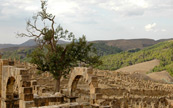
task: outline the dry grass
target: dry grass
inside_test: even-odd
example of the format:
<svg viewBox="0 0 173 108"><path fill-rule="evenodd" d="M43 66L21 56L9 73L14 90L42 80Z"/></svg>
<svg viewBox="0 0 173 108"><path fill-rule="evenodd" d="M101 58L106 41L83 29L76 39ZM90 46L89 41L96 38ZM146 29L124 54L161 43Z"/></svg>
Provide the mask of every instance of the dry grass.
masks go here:
<svg viewBox="0 0 173 108"><path fill-rule="evenodd" d="M162 72L157 72L151 73L146 76L148 76L155 81L163 82L167 81L165 82L173 82L173 79L168 72L164 71L160 71Z"/></svg>
<svg viewBox="0 0 173 108"><path fill-rule="evenodd" d="M129 66L116 70L118 72L132 73L136 73L137 72L138 73L145 74L150 71L156 66L160 64L160 61L155 59L156 60L153 60L141 63L135 64L136 65Z"/></svg>
<svg viewBox="0 0 173 108"><path fill-rule="evenodd" d="M173 79L167 71L157 72L155 72L147 74L147 72L151 71L155 66L159 65L160 61L155 59L155 60L145 62L141 63L126 67L116 70L118 72L130 73L131 74L130 76L134 78L134 77L145 80L151 80L159 82L173 82Z"/></svg>

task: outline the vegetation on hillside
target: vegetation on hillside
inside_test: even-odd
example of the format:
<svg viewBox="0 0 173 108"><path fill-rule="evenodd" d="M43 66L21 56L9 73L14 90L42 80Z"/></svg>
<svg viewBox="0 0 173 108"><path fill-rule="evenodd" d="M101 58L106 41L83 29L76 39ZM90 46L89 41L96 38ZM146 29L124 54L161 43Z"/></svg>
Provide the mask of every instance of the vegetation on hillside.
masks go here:
<svg viewBox="0 0 173 108"><path fill-rule="evenodd" d="M2 54L2 58L5 59L11 58L14 59L23 61L27 62L29 61L29 57L26 56L32 53L31 52L34 50L35 47L31 48L27 48L27 47L25 48L15 48L17 49L13 48L8 48L4 51L2 50L0 51ZM122 52L122 50L116 47L106 45L105 43L93 43L93 47L97 50L97 55L99 56L103 56L107 55L114 54L121 52ZM12 49L14 50L11 50Z"/></svg>
<svg viewBox="0 0 173 108"><path fill-rule="evenodd" d="M29 57L27 57L28 54L32 54L30 53L35 49L33 48L19 48L19 49L4 51L0 51L0 55L1 54L3 59L14 59L19 60L24 62L28 62L29 61Z"/></svg>
<svg viewBox="0 0 173 108"><path fill-rule="evenodd" d="M172 76L173 74L173 41L165 41L167 42L162 42L144 49L136 52L131 51L127 51L116 54L104 56L100 58L103 62L103 63L100 67L99 65L99 69L114 70L119 69L119 68L143 62L155 59L159 59L160 61L160 65L155 67L152 71L154 72L158 71L167 70Z"/></svg>
<svg viewBox="0 0 173 108"><path fill-rule="evenodd" d="M121 50L113 50L115 49L117 48L112 47L110 48L106 45L102 43L94 43L93 46L98 50L98 54L101 55L105 55L101 57L101 59L103 62L103 63L100 67L99 65L99 69L111 70L115 70L120 68L123 67L139 63L152 60L155 59L159 59L160 61L160 65L155 67L152 71L152 72L156 72L164 70L167 70L172 76L173 74L173 41L165 41L146 48L142 50L136 49L134 49L123 52L118 53ZM23 57L24 54L28 54L33 50L29 49L22 49L24 50L19 49L21 50L11 51L13 52L7 51L9 52L2 52L4 53L3 58L21 58L22 61L26 61L30 58ZM113 53L112 55L111 52L113 52ZM108 51L107 53L105 52ZM115 53L116 53L118 54L114 54ZM110 53L111 55L109 55Z"/></svg>
<svg viewBox="0 0 173 108"><path fill-rule="evenodd" d="M93 47L96 48L97 52L98 55L101 56L107 55L114 54L122 52L123 51L119 48L111 46L109 46L102 42L98 43L93 43Z"/></svg>

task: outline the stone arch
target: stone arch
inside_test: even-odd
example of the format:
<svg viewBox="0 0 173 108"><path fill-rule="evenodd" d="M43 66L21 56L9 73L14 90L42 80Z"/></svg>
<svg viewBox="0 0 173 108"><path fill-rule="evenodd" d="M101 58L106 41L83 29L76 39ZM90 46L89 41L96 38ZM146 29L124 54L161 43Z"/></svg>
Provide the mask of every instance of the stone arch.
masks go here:
<svg viewBox="0 0 173 108"><path fill-rule="evenodd" d="M68 84L68 88L69 96L73 96L73 92L76 90L79 79L82 77L84 78L85 82L87 82L89 86L90 98L91 101L90 101L92 104L95 99L93 95L95 95L95 90L99 88L98 87L97 77L93 75L93 69L84 67L75 67L71 73L70 76Z"/></svg>
<svg viewBox="0 0 173 108"><path fill-rule="evenodd" d="M9 65L7 64L2 66L1 74L2 78L1 83L1 108L11 108L11 106L9 102L12 101L14 101L15 102L13 108L26 108L27 102L25 101L29 101L33 100L33 98L32 87L28 86L25 86L24 82L26 81L30 82L28 81L29 77L28 74L27 76L28 70L25 68L21 68L14 66ZM25 94L26 91L26 96Z"/></svg>
<svg viewBox="0 0 173 108"><path fill-rule="evenodd" d="M15 88L19 86L16 86L16 79L13 77L9 77L7 81L6 88L6 102L5 100L6 104L6 107L9 108L19 108L19 100L18 97L19 99L19 94L18 89Z"/></svg>
<svg viewBox="0 0 173 108"><path fill-rule="evenodd" d="M84 77L81 75L77 75L73 81L71 87L71 95L74 95L72 93L76 90L78 82L79 82L80 78Z"/></svg>
<svg viewBox="0 0 173 108"><path fill-rule="evenodd" d="M15 78L13 77L9 77L9 78L6 85L6 98L12 99L11 98L13 97L9 96L8 98L8 95L13 95L14 91L15 86L14 88L15 80Z"/></svg>
<svg viewBox="0 0 173 108"><path fill-rule="evenodd" d="M82 67L75 67L71 73L70 76L68 84L68 89L70 97L71 96L73 91L76 89L78 82L81 77L83 77L88 84L90 83L91 78L90 74L92 74L92 69L90 69Z"/></svg>

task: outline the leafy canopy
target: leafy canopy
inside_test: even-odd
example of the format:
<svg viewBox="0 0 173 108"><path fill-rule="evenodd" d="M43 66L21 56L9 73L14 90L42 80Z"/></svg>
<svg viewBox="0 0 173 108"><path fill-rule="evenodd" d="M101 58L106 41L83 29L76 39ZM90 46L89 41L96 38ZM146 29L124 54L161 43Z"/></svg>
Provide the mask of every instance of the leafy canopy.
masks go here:
<svg viewBox="0 0 173 108"><path fill-rule="evenodd" d="M23 33L19 34L18 35L22 37L25 36L30 37L34 37L34 38L38 45L38 48L37 48L30 54L31 60L30 62L36 64L38 69L42 72L46 72L47 71L51 73L54 77L56 79L60 79L61 76L66 76L72 68L73 67L77 66L80 64L82 64L86 66L90 66L94 67L100 65L101 63L98 56L94 53L97 51L93 48L91 43L87 43L85 36L82 37L78 39L76 39L72 32L67 31L69 30L64 30L60 25L55 28L55 16L51 14L47 13L47 6L46 1L40 1L42 2L41 9L43 9L34 16L32 18L33 21L29 20L27 22L27 26L26 31L27 29L28 34ZM62 45L58 44L59 39L63 40L67 40L71 42L70 43L66 45ZM41 20L43 27L39 29L40 25L40 22L38 23L39 20Z"/></svg>

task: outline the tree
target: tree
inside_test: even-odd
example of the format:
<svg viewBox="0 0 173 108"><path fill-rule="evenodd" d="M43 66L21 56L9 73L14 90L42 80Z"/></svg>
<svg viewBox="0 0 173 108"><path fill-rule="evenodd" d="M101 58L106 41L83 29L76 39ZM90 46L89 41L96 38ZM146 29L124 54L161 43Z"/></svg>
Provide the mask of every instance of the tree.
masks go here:
<svg viewBox="0 0 173 108"><path fill-rule="evenodd" d="M32 18L33 21L28 20L26 29L28 33L27 34L23 33L17 34L22 37L26 36L29 37L34 37L35 41L37 42L38 46L31 54L30 57L31 57L31 61L30 62L35 64L37 65L37 69L41 72L49 72L52 74L56 81L55 89L55 93L60 91L60 81L61 77L66 76L70 71L73 67L78 66L79 63L85 64L85 66L90 66L95 67L102 63L101 62L96 54L95 55L96 51L92 46L92 44L88 43L86 40L85 36L82 37L76 40L73 34L73 33L63 29L60 25L55 28L55 20L54 22L55 17L54 15L47 13L47 5L46 1L41 1L41 11L39 12L34 16ZM57 42L61 39L70 41L70 43L66 45L61 45ZM38 27L38 23L37 23L40 19L43 24L43 26L41 29Z"/></svg>

